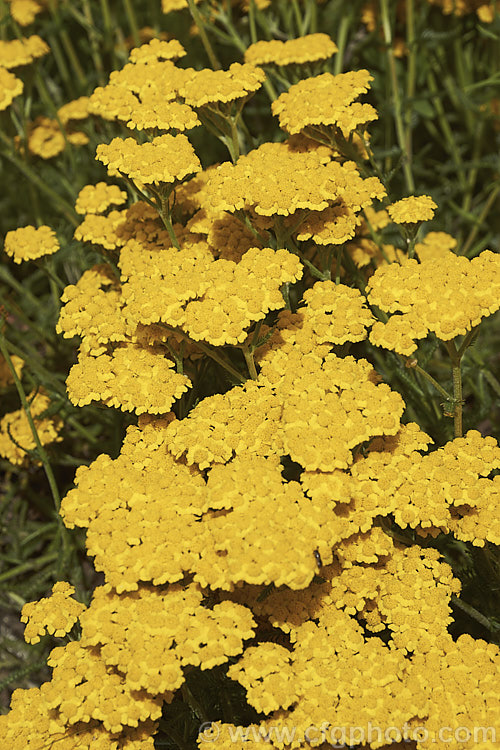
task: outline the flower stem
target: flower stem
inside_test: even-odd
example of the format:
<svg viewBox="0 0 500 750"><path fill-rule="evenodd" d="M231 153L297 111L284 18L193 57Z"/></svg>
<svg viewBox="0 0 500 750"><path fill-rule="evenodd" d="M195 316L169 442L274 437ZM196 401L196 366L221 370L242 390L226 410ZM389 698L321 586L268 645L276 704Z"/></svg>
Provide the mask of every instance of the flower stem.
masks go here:
<svg viewBox="0 0 500 750"><path fill-rule="evenodd" d="M244 355L250 376L254 380L256 380L258 376L256 369L253 353L249 348L248 345L243 345L241 348Z"/></svg>
<svg viewBox="0 0 500 750"><path fill-rule="evenodd" d="M69 554L69 543L68 536L61 517L59 514L61 501L60 495L55 477L46 452L40 440L36 426L23 388L12 361L2 329L4 318L0 318L0 350L5 360L10 371L32 434L35 445L46 475L53 499L57 515L59 535L62 543L62 555L59 556L58 569L58 573L63 574Z"/></svg>
<svg viewBox="0 0 500 750"><path fill-rule="evenodd" d="M195 0L187 0L191 15L199 31L201 40L211 64L214 70L220 70L221 66L213 49L205 29L202 17L194 1Z"/></svg>
<svg viewBox="0 0 500 750"><path fill-rule="evenodd" d="M402 106L397 75L396 66L392 42L392 32L389 11L389 0L381 0L381 9L382 23L389 69L392 92L396 133L399 147L401 151L403 160L403 168L407 190L410 194L414 192L415 188L411 166L409 159L409 155L406 150L406 144L405 131L402 113Z"/></svg>
<svg viewBox="0 0 500 750"><path fill-rule="evenodd" d="M464 351L457 350L455 342L452 340L444 342L450 357L452 365L452 373L454 397L453 399L454 409L454 431L455 437L462 437L463 433L462 416L463 407L462 392L461 363L461 358Z"/></svg>

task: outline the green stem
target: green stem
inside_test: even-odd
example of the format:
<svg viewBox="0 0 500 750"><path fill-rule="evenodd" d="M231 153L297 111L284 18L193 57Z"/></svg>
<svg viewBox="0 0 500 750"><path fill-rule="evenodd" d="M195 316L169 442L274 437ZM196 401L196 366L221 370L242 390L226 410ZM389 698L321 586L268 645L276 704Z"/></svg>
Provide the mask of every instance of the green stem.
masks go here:
<svg viewBox="0 0 500 750"><path fill-rule="evenodd" d="M452 595L451 602L472 618L485 627L488 631L492 632L492 625L488 618L481 613L473 607L459 598L455 595Z"/></svg>
<svg viewBox="0 0 500 750"><path fill-rule="evenodd" d="M450 394L427 372L423 368L417 364L413 364L412 360L410 360L410 364L406 364L407 367L409 367L417 372L435 387L438 392L448 401L452 401Z"/></svg>
<svg viewBox="0 0 500 750"><path fill-rule="evenodd" d="M13 365L6 343L4 335L0 328L0 350L5 359L12 376L25 414L41 461L48 481L57 514L59 536L62 543L62 554L58 556L58 575L63 575L69 555L69 541L67 531L63 524L61 516L59 514L61 500L55 477L46 452L40 440L23 387ZM2 325L4 319L0 319L0 326Z"/></svg>
<svg viewBox="0 0 500 750"><path fill-rule="evenodd" d="M253 353L249 348L248 345L242 345L241 348L243 352L248 369L250 376L253 380L256 380L258 376L256 369Z"/></svg>
<svg viewBox="0 0 500 750"><path fill-rule="evenodd" d="M234 164L236 163L240 155L239 135L236 123L236 118L230 117L229 121L231 133L231 158Z"/></svg>
<svg viewBox="0 0 500 750"><path fill-rule="evenodd" d="M496 186L491 193L482 211L470 232L460 251L460 255L467 255L468 251L475 239L490 210L500 191L500 187Z"/></svg>
<svg viewBox="0 0 500 750"><path fill-rule="evenodd" d="M207 34L205 28L201 15L194 0L187 0L191 15L199 31L202 43L212 66L214 70L220 70L221 66L213 49Z"/></svg>
<svg viewBox="0 0 500 750"><path fill-rule="evenodd" d="M340 74L343 69L344 54L346 48L348 32L352 22L352 12L342 16L338 29L336 42L338 50L335 56L333 72L336 75Z"/></svg>
<svg viewBox="0 0 500 750"><path fill-rule="evenodd" d="M67 201L66 201L54 190L50 187L25 163L13 154L3 151L3 156L15 166L27 179L33 183L46 195L51 198L69 222L75 227L81 222L73 208ZM10 149L11 145L7 136L0 130L0 138Z"/></svg>
<svg viewBox="0 0 500 750"><path fill-rule="evenodd" d="M403 162L402 162L406 185L408 193L411 194L415 191L415 186L408 154L406 152L406 146L405 131L402 114L402 106L398 82L395 58L393 53L392 38L392 32L389 11L389 0L381 0L381 11L382 21L392 92L396 133L399 147L401 151Z"/></svg>
<svg viewBox="0 0 500 750"><path fill-rule="evenodd" d="M463 411L461 365L461 355L457 349L454 340L444 342L449 354L452 365L453 393L454 413L454 431L455 437L462 437L463 433L463 426L462 421Z"/></svg>
<svg viewBox="0 0 500 750"><path fill-rule="evenodd" d="M168 197L160 196L160 204L159 213L163 223L168 233L172 243L175 248L180 251L180 245L172 225L171 218L171 214L170 207L168 201Z"/></svg>
<svg viewBox="0 0 500 750"><path fill-rule="evenodd" d="M140 46L140 41L139 30L135 14L133 5L131 0L124 0L125 12L131 32L135 46L137 47Z"/></svg>
<svg viewBox="0 0 500 750"><path fill-rule="evenodd" d="M407 83L406 92L405 120L406 140L406 152L411 166L413 149L412 144L412 126L411 122L412 116L412 107L415 94L416 74L416 65L417 59L415 41L415 25L414 0L406 0L406 40L408 51Z"/></svg>
<svg viewBox="0 0 500 750"><path fill-rule="evenodd" d="M12 376L24 411L40 458L42 462L52 494L56 510L59 512L60 504L60 496L55 478L47 455L39 437L24 390L12 362L6 343L4 334L0 330L0 350L6 361ZM2 317L2 324L4 320Z"/></svg>
<svg viewBox="0 0 500 750"><path fill-rule="evenodd" d="M242 383L246 382L246 378L243 377L239 371L234 368L214 351L205 344L203 342L194 340L182 330L171 326L165 323L159 324L164 328L183 337L183 338L199 348L204 354L212 359L240 382Z"/></svg>

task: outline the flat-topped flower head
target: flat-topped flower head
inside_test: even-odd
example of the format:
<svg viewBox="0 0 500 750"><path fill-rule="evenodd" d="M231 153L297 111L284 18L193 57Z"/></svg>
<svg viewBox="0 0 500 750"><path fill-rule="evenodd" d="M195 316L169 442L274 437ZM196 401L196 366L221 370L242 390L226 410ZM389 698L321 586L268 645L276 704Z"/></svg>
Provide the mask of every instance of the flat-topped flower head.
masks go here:
<svg viewBox="0 0 500 750"><path fill-rule="evenodd" d="M178 90L186 103L195 108L199 108L212 104L222 104L245 98L259 89L266 77L264 72L253 65L247 64L233 63L227 71L206 69L197 72Z"/></svg>
<svg viewBox="0 0 500 750"><path fill-rule="evenodd" d="M127 193L121 189L116 185L109 184L102 181L94 185L86 185L80 190L75 203L75 209L78 214L103 214L111 205L121 205L127 201Z"/></svg>
<svg viewBox="0 0 500 750"><path fill-rule="evenodd" d="M55 584L52 589L52 594L48 597L37 601L25 603L22 610L21 622L26 623L24 638L29 643L34 644L40 642L40 637L47 633L60 638L69 632L78 619L82 612L86 609L85 605L72 598L75 592L75 587L63 581Z"/></svg>
<svg viewBox="0 0 500 750"><path fill-rule="evenodd" d="M106 165L110 176L115 176L123 174L133 180L152 185L158 185L164 183L172 183L200 170L201 164L186 136L182 134L174 135L166 134L155 138L149 143L140 144L132 138L114 138L109 145L102 144L97 147L96 158Z"/></svg>
<svg viewBox="0 0 500 750"><path fill-rule="evenodd" d="M43 225L37 228L33 226L30 225L7 232L5 238L4 249L5 253L11 257L15 263L20 263L24 261L36 259L48 255L54 254L58 250L60 246L55 233L50 227Z"/></svg>
<svg viewBox="0 0 500 750"><path fill-rule="evenodd" d="M158 91L152 89L141 92L140 100L130 101L130 110L117 115L118 119L125 121L130 129L144 130L151 129L185 131L193 128L201 124L196 112L187 104L175 101L163 101L158 95Z"/></svg>
<svg viewBox="0 0 500 750"><path fill-rule="evenodd" d="M46 3L42 0L9 0L9 11L11 16L20 26L24 27L30 25L34 21L36 16L44 10L46 9Z"/></svg>
<svg viewBox="0 0 500 750"><path fill-rule="evenodd" d="M290 134L296 134L304 131L310 135L314 135L314 129L320 127L338 127L346 137L359 126L377 118L377 113L371 105L354 102L358 96L368 91L373 77L366 69L333 75L328 73L305 79L291 86L288 91L280 95L272 105L273 114L278 116L280 127Z"/></svg>
<svg viewBox="0 0 500 750"><path fill-rule="evenodd" d="M407 259L401 264L395 263L379 267L368 282L368 298L370 303L389 313L394 313L386 323L379 321L373 326L370 337L372 343L408 356L417 349L417 340L423 338L432 330L440 340L446 341L465 334L500 307L500 256L487 250L471 260L450 252L424 260L420 263L413 259Z"/></svg>
<svg viewBox="0 0 500 750"><path fill-rule="evenodd" d="M85 120L89 115L89 96L82 96L67 103L58 109L58 117L63 125L71 121L78 120Z"/></svg>
<svg viewBox="0 0 500 750"><path fill-rule="evenodd" d="M147 63L159 60L176 60L186 55L186 51L180 42L174 39L169 41L166 41L155 38L149 42L131 50L129 57L130 62L134 63L138 62Z"/></svg>
<svg viewBox="0 0 500 750"><path fill-rule="evenodd" d="M400 200L386 207L392 221L397 224L411 224L418 223L432 219L437 205L430 196L425 195L421 196L411 196Z"/></svg>
<svg viewBox="0 0 500 750"><path fill-rule="evenodd" d="M374 197L385 195L383 187L376 177L364 179L358 173L354 162L339 163L331 160L331 155L326 155L320 150L299 151L294 149L290 143L265 143L239 159L235 165L225 162L215 169L208 179L206 204L210 210L225 210L232 213L241 209L262 216L288 216L300 209L322 211L335 201L340 200L354 211L359 211L363 205L369 205Z"/></svg>
<svg viewBox="0 0 500 750"><path fill-rule="evenodd" d="M35 60L47 54L50 50L47 44L36 34L26 38L17 39L10 41L0 41L0 67L9 69L29 64Z"/></svg>
<svg viewBox="0 0 500 750"><path fill-rule="evenodd" d="M19 96L23 91L24 86L23 82L14 75L4 68L0 66L0 111L5 110L11 104L15 97Z"/></svg>
<svg viewBox="0 0 500 750"><path fill-rule="evenodd" d="M322 33L314 33L299 38L283 41L279 40L259 41L251 45L246 51L244 55L245 62L257 65L275 64L281 66L310 63L329 59L334 54L338 51L337 46L328 34Z"/></svg>

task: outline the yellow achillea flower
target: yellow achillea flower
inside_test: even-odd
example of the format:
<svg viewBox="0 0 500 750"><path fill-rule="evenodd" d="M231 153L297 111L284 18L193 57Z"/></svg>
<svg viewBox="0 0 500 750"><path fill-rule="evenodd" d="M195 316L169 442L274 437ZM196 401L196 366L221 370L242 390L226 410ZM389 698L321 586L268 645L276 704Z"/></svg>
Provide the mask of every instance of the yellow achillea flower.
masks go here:
<svg viewBox="0 0 500 750"><path fill-rule="evenodd" d="M437 205L430 196L424 195L422 196L412 196L402 199L386 207L391 220L397 224L406 224L417 223L432 219Z"/></svg>
<svg viewBox="0 0 500 750"><path fill-rule="evenodd" d="M81 618L82 633L81 644L87 647L100 647L102 660L110 667L115 666L123 672L127 688L134 690L146 690L153 695L178 689L185 681L183 667L190 665L210 669L243 652L243 640L253 637L255 624L250 610L242 605L227 601L216 604L210 609L201 606L203 595L197 584L184 585L170 585L165 592L151 587L141 586L137 592L118 595L107 585L96 589L91 604Z"/></svg>
<svg viewBox="0 0 500 750"><path fill-rule="evenodd" d="M440 339L446 341L465 334L500 307L500 256L487 250L471 260L451 253L418 263L415 259L407 259L401 264L382 265L368 281L368 300L388 313L399 313L391 316L387 323L377 322L373 327L369 339L377 346L382 346L408 356L417 349L416 340L423 338L431 331Z"/></svg>
<svg viewBox="0 0 500 750"><path fill-rule="evenodd" d="M29 37L7 41L0 40L0 67L9 69L29 64L35 60L47 54L50 50L47 44L37 35L33 35Z"/></svg>
<svg viewBox="0 0 500 750"><path fill-rule="evenodd" d="M336 205L328 208L320 212L310 212L301 224L297 234L297 239L301 241L312 239L314 243L321 245L338 244L343 244L354 237L356 228L359 223L359 220L355 213L348 207L344 205Z"/></svg>
<svg viewBox="0 0 500 750"><path fill-rule="evenodd" d="M37 0L8 0L9 4L9 9L11 17L21 26L26 26L32 23L37 15L45 9L45 2L37 2Z"/></svg>
<svg viewBox="0 0 500 750"><path fill-rule="evenodd" d="M415 244L415 252L421 261L431 260L433 258L446 256L449 252L454 250L457 245L457 240L445 232L441 231L430 231L421 242Z"/></svg>
<svg viewBox="0 0 500 750"><path fill-rule="evenodd" d="M4 68L0 66L0 111L5 110L11 104L15 97L20 95L23 91L24 86L23 82L14 75Z"/></svg>
<svg viewBox="0 0 500 750"><path fill-rule="evenodd" d="M107 731L113 733L122 731L125 726L137 727L139 723L149 718L154 719L160 718L163 696L152 696L144 690L136 691L129 687L120 672L106 665L97 649L83 646L80 641L73 641L62 647L57 647L51 651L47 663L53 670L51 681L42 684L40 691L50 707L58 710L60 719L71 726L79 722L88 723L93 719L99 720Z"/></svg>
<svg viewBox="0 0 500 750"><path fill-rule="evenodd" d="M186 51L182 45L178 40L174 39L167 41L154 38L149 42L131 50L129 57L130 62L135 63L139 62L144 63L148 63L160 60L176 60L186 55Z"/></svg>
<svg viewBox="0 0 500 750"><path fill-rule="evenodd" d="M291 665L291 655L289 650L276 643L263 643L258 646L246 649L244 655L237 664L233 664L228 671L228 677L242 684L246 691L247 700L260 712L267 713L283 708L289 708L299 697L294 688L294 674Z"/></svg>
<svg viewBox="0 0 500 750"><path fill-rule="evenodd" d="M210 472L207 485L208 495L200 529L206 530L207 536L202 555L193 565L194 579L202 585L231 591L235 583L287 585L291 589L302 589L311 582L317 570L314 550L320 548L327 564L332 558L330 549L335 528L333 510L327 503L311 505L297 482L287 482L283 479L278 457L240 455L223 466L214 466ZM248 484L242 484L241 477L246 476ZM263 538L272 542L263 546ZM215 509L224 506L224 513ZM290 546L290 539L294 539L294 544Z"/></svg>
<svg viewBox="0 0 500 750"><path fill-rule="evenodd" d="M76 588L66 582L57 582L52 589L52 594L47 598L43 598L37 601L27 603L22 607L21 622L26 623L24 637L27 642L33 644L40 642L40 636L47 634L57 637L61 637L68 633L86 609L85 605L72 598Z"/></svg>
<svg viewBox="0 0 500 750"><path fill-rule="evenodd" d="M303 269L298 257L283 249L275 251L269 248L251 248L243 256L239 263L227 260L215 260L204 274L208 287L202 298L188 302L180 322L193 340L203 339L214 345L243 343L247 336L246 328L254 321L263 319L269 310L282 308L284 303L280 288L285 283L291 283L301 278Z"/></svg>
<svg viewBox="0 0 500 750"><path fill-rule="evenodd" d="M364 458L356 461L351 470L352 477L359 483L370 481L371 492L385 493L386 513L392 513L401 528L412 527L420 533L435 529L448 533L451 529L458 538L471 542L477 546L483 546L486 538L496 545L500 537L500 517L493 510L499 489L497 481L486 479L489 473L500 466L500 449L493 438L483 438L478 431L469 431L464 438L457 438L441 448L423 456L418 453L426 443L414 447L387 443L387 438Z"/></svg>
<svg viewBox="0 0 500 750"><path fill-rule="evenodd" d="M298 38L284 41L276 40L267 41L263 40L250 45L244 55L245 62L257 65L264 65L272 63L282 66L293 64L304 64L328 59L339 50L328 34L314 33Z"/></svg>
<svg viewBox="0 0 500 750"><path fill-rule="evenodd" d="M86 119L89 115L89 102L90 98L87 96L82 96L65 104L58 109L58 116L63 125L66 125L69 121Z"/></svg>
<svg viewBox="0 0 500 750"><path fill-rule="evenodd" d="M172 404L192 385L188 377L175 371L173 362L163 356L163 350L157 348L125 343L115 348L111 354L101 353L94 357L81 349L77 364L73 365L66 381L68 396L72 403L82 406L97 401L127 411L134 411L137 415L146 412L152 414L160 414L170 411Z"/></svg>
<svg viewBox="0 0 500 750"><path fill-rule="evenodd" d="M174 101L163 101L158 99L158 92L153 89L147 92L141 92L141 101L131 102L129 112L125 115L119 114L118 119L126 121L128 128L140 130L156 128L162 130L172 130L183 131L200 125L200 121L192 108L186 104Z"/></svg>
<svg viewBox="0 0 500 750"><path fill-rule="evenodd" d="M127 193L119 188L117 185L112 185L101 181L94 185L86 185L80 190L75 203L75 209L78 214L103 214L111 205L121 205L127 201Z"/></svg>
<svg viewBox="0 0 500 750"><path fill-rule="evenodd" d="M108 750L114 741L100 721L86 716L86 721L77 722L67 731L66 723L61 717L58 709L53 707L53 698L47 688L33 688L29 689L17 689L12 696L9 714L0 715L0 732L6 747L17 747L26 748L38 746L48 748L63 744L65 750L80 750L93 746ZM143 750L154 750L154 738L158 724L150 720L146 720L135 727L125 727L120 734L120 741L130 748L139 748ZM75 697L74 684L67 684L65 698ZM75 675L77 685L82 677Z"/></svg>
<svg viewBox="0 0 500 750"><path fill-rule="evenodd" d="M280 127L291 134L310 131L319 126L337 126L346 138L359 125L377 119L377 113L371 105L355 103L355 99L361 94L368 91L372 77L368 71L363 69L334 75L327 73L314 77L305 79L293 85L272 104L272 112L279 117Z"/></svg>
<svg viewBox="0 0 500 750"><path fill-rule="evenodd" d="M20 465L25 461L28 451L36 450L36 444L24 408L5 415L0 421L0 455L15 465ZM59 442L62 438L59 434L63 425L62 421L58 416L45 417L41 416L49 407L51 403L49 398L40 390L29 395L28 400L31 414L42 446L55 442Z"/></svg>
<svg viewBox="0 0 500 750"><path fill-rule="evenodd" d="M0 390L14 383L14 379L10 369L4 357L0 353ZM21 378L22 371L24 367L24 361L16 355L10 355L10 358L15 371L18 378Z"/></svg>
<svg viewBox="0 0 500 750"><path fill-rule="evenodd" d="M89 242L93 244L101 246L106 249L111 250L124 245L127 238L122 235L121 231L125 227L128 211L111 210L108 214L103 216L96 214L88 213L79 226L75 229L74 236L77 240Z"/></svg>
<svg viewBox="0 0 500 750"><path fill-rule="evenodd" d="M292 144L282 143L265 143L245 156L239 157L237 164L223 163L210 174L206 189L208 210L224 210L233 213L241 209L262 216L288 216L300 209L319 211L329 208L330 202L341 200L354 211L358 211L365 205L369 205L373 198L385 195L385 190L377 178L361 178L354 162L339 163L331 160L331 155L326 157L320 149L303 152L295 150Z"/></svg>
<svg viewBox="0 0 500 750"><path fill-rule="evenodd" d="M210 104L222 104L245 98L259 89L266 77L264 72L259 68L249 64L233 63L227 71L206 69L195 71L191 78L179 87L179 93L184 99L186 103L195 108L200 108Z"/></svg>
<svg viewBox="0 0 500 750"><path fill-rule="evenodd" d="M61 296L62 308L56 328L56 333L62 333L65 338L70 338L76 335L83 337L81 351L94 355L98 355L106 351L106 344L128 340L126 320L121 315L122 304L119 283L110 266L102 264L93 267L84 273L75 285L68 285Z"/></svg>
<svg viewBox="0 0 500 750"><path fill-rule="evenodd" d="M4 249L5 253L13 259L15 263L20 263L27 260L37 259L46 255L54 254L58 250L60 246L55 233L50 227L43 225L37 228L30 225L7 232L5 238Z"/></svg>
<svg viewBox="0 0 500 750"><path fill-rule="evenodd" d="M29 151L44 159L49 159L54 157L63 151L66 145L66 140L73 145L86 145L90 139L84 132L67 129L64 135L57 120L48 118L43 116L39 116L32 122L28 126L28 132L27 143Z"/></svg>
<svg viewBox="0 0 500 750"><path fill-rule="evenodd" d="M67 528L88 527L87 548L89 555L95 556L95 569L104 571L106 580L118 593L137 590L140 582L152 582L155 586L182 580L186 570L190 570L208 541L199 521L202 507L206 499L206 486L201 472L176 461L166 447L166 426L173 416L129 428L119 456L115 461L103 453L88 467L80 467L77 471L75 481L76 488L70 491L62 501L61 513ZM116 503L116 492L135 499L118 510Z"/></svg>
<svg viewBox="0 0 500 750"><path fill-rule="evenodd" d="M162 12L166 14L172 11L188 8L187 0L161 0L161 4ZM201 0L194 0L197 5Z"/></svg>
<svg viewBox="0 0 500 750"><path fill-rule="evenodd" d="M97 147L96 158L107 166L110 177L124 174L133 180L138 180L142 183L156 185L167 183L172 183L200 170L201 165L187 137L181 134L173 135L166 134L155 138L149 143L139 144L132 138L114 138L109 145L101 144Z"/></svg>

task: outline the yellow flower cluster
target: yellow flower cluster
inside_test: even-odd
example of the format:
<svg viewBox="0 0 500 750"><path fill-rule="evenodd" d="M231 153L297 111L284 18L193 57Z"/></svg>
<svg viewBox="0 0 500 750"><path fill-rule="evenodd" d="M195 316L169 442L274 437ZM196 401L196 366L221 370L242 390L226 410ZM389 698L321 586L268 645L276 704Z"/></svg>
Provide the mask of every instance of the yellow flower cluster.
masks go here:
<svg viewBox="0 0 500 750"><path fill-rule="evenodd" d="M203 169L186 136L146 134L147 142L118 138L96 149L111 175L125 176L164 197L178 181L197 175L177 189L173 206L162 205L161 218L153 206L141 202L117 211L127 198L117 185L86 185L77 197L77 210L85 216L74 236L111 251L112 263L93 266L64 291L57 332L83 339L67 381L70 401L81 406L93 401L139 414L138 425L129 427L117 458L102 454L89 467L81 466L60 510L65 526L86 528L86 548L104 579L86 608L74 601L70 584L57 583L50 598L25 605L26 638L34 643L45 631L59 637L79 619L82 638L50 652L51 679L38 689L15 693L10 714L0 718L0 733L17 746L64 743L65 747L140 748L151 750L163 704L172 702L190 668L209 670L229 662L228 677L244 687L249 705L266 716L255 726L254 744L282 746L270 731L291 724L296 733L292 746L322 744L305 733L312 727L355 726L454 726L465 721L495 724L491 705L499 659L499 649L462 636L455 643L447 630L452 620L450 600L461 587L436 550L401 546L387 531L395 524L423 538L445 532L476 546L500 543L500 519L494 509L500 495L500 477L488 478L500 465L500 447L473 431L429 452L430 438L415 424L400 425L405 405L367 362L346 349L368 337L376 344L391 339L395 350L414 351L415 340L431 331L446 340L468 330L499 308L498 257L487 251L471 261L452 252L454 240L443 233L430 233L415 247L420 263L386 247L384 253L399 262L382 264L380 250L368 244L368 229L425 220L435 207L429 196L413 197L377 212L371 203L386 196L379 179L362 177L356 166L324 143L348 136L377 115L372 108L354 101L369 89L370 73L362 71L305 79L276 101L275 112L291 137L282 143L265 143L236 161ZM88 101L76 101L61 114L67 123L89 110L139 129L181 129L197 123L193 108L223 111L260 88L265 74L247 62L223 71L179 69L171 61L185 52L177 41L154 40L130 52L130 62ZM360 291L330 280L331 264L317 282L303 270L350 239L356 264L378 266L368 283L369 302L392 316L387 324L377 323ZM200 399L179 419L171 407L198 378L200 359L209 356L236 379L246 364L251 379ZM283 63L321 61L334 51L334 42L322 35L253 47L253 54L274 54ZM0 433L27 445L29 433L18 414ZM41 436L48 399L36 412L38 395L31 406ZM231 748L231 725L225 724L214 744ZM164 11L186 6L181 0L163 1ZM58 420L51 418L53 439L57 439Z"/></svg>
<svg viewBox="0 0 500 750"><path fill-rule="evenodd" d="M396 351L404 355L409 355L417 349L417 341L432 332L440 339L446 341L465 334L500 307L500 256L487 250L471 260L451 253L418 262L408 258L400 265L396 263L380 267L368 281L368 300L386 313L393 313L387 323L376 322L369 337L373 344Z"/></svg>
<svg viewBox="0 0 500 750"><path fill-rule="evenodd" d="M75 210L80 214L103 214L111 205L121 205L127 201L127 194L116 185L111 185L101 181L94 185L86 185L80 190L75 203Z"/></svg>
<svg viewBox="0 0 500 750"><path fill-rule="evenodd" d="M209 104L226 103L245 98L259 89L266 77L264 72L257 67L250 64L233 63L227 71L206 69L196 72L179 87L179 92L187 104L195 108L201 108Z"/></svg>
<svg viewBox="0 0 500 750"><path fill-rule="evenodd" d="M5 253L11 257L18 264L24 261L35 259L57 252L60 246L54 231L50 227L43 225L37 228L33 226L29 225L7 232L5 237L4 248Z"/></svg>
<svg viewBox="0 0 500 750"><path fill-rule="evenodd" d="M97 154L96 158L106 165L110 176L126 175L131 179L148 184L157 185L181 180L188 175L197 172L201 169L201 165L187 137L181 134L175 135L166 134L157 137L148 143L140 144L132 138L114 138L109 145L102 144L97 147Z"/></svg>
<svg viewBox="0 0 500 750"><path fill-rule="evenodd" d="M46 5L46 0L6 0L9 4L9 11L12 18L21 26L26 26L32 23L37 15L45 9Z"/></svg>
<svg viewBox="0 0 500 750"><path fill-rule="evenodd" d="M217 604L211 609L201 607L203 596L200 588L195 584L184 586L179 584L171 586L163 593L156 588L143 586L137 592L118 595L108 585L96 589L89 607L81 617L82 634L81 645L87 648L99 647L102 661L109 667L116 667L123 676L128 689L136 691L145 690L152 695L174 691L182 685L185 679L183 668L189 665L210 669L241 653L243 649L243 640L253 636L255 623L250 610L242 605L227 601Z"/></svg>
<svg viewBox="0 0 500 750"><path fill-rule="evenodd" d="M322 33L314 33L295 39L290 39L284 42L280 40L260 41L253 44L247 49L244 56L245 62L255 65L263 65L274 64L282 66L294 64L302 64L326 60L339 50L329 35Z"/></svg>
<svg viewBox="0 0 500 750"><path fill-rule="evenodd" d="M19 96L23 91L24 86L21 80L4 68L0 66L0 111L5 110L11 104L15 97Z"/></svg>
<svg viewBox="0 0 500 750"><path fill-rule="evenodd" d="M26 603L22 609L21 622L26 623L24 634L25 640L29 643L38 643L41 636L47 633L56 637L61 637L68 633L86 609L85 605L72 598L76 588L65 582L57 582L52 589L52 595L38 601Z"/></svg>
<svg viewBox="0 0 500 750"><path fill-rule="evenodd" d="M367 70L359 70L334 75L327 73L311 78L305 79L294 85L286 92L280 95L272 105L273 114L278 116L280 127L291 134L299 133L304 131L309 135L313 129L323 126L338 128L345 138L360 126L377 119L377 113L371 105L355 102L358 96L368 91L370 81L374 79Z"/></svg>
<svg viewBox="0 0 500 750"><path fill-rule="evenodd" d="M7 414L0 419L0 455L15 465L21 465L25 460L29 452L36 450L36 444L24 408ZM41 390L32 392L28 398L29 409L41 444L43 446L63 440L59 434L63 425L62 421L58 416L44 417L43 415L49 407L51 402L48 396Z"/></svg>
<svg viewBox="0 0 500 750"><path fill-rule="evenodd" d="M131 50L129 57L130 62L135 63L139 62L144 63L148 63L160 60L176 60L184 56L186 52L178 40L174 39L167 41L155 38L149 42Z"/></svg>
<svg viewBox="0 0 500 750"><path fill-rule="evenodd" d="M50 51L48 45L36 34L26 38L17 39L10 41L0 40L0 67L9 69L30 64L35 60L46 55Z"/></svg>
<svg viewBox="0 0 500 750"><path fill-rule="evenodd" d="M234 212L241 210L261 216L288 216L301 209L323 211L336 201L340 201L349 209L356 211L371 203L374 198L382 198L386 193L377 178L371 177L364 179L359 175L354 162L338 163L320 149L305 151L295 150L292 143L265 143L245 156L241 157L235 165L225 162L211 173L206 189L207 195L207 206L209 210ZM312 231L319 233L320 229L317 221ZM331 212L324 220L331 222L333 218Z"/></svg>
<svg viewBox="0 0 500 750"><path fill-rule="evenodd" d="M475 12L482 23L492 23L500 11L500 5L497 0L493 0L489 2L482 0L428 0L431 4L439 6L444 14L448 15L453 14L460 16Z"/></svg>
<svg viewBox="0 0 500 750"><path fill-rule="evenodd" d="M407 224L418 223L432 219L435 210L437 206L430 196L412 196L403 199L391 205L387 206L387 212L394 223L399 224Z"/></svg>
<svg viewBox="0 0 500 750"><path fill-rule="evenodd" d="M44 159L49 159L55 157L63 151L67 142L75 146L86 145L89 141L88 136L81 131L75 131L68 127L63 134L58 120L39 115L33 122L28 123L27 134L27 145L30 152ZM71 112L66 112L67 117Z"/></svg>
<svg viewBox="0 0 500 750"><path fill-rule="evenodd" d="M14 378L6 359L0 354L0 389L3 389L14 383ZM22 359L16 355L11 355L10 358L15 371L18 378L21 378L22 371L25 363Z"/></svg>
<svg viewBox="0 0 500 750"><path fill-rule="evenodd" d="M160 414L169 412L174 402L192 385L188 377L173 370L175 364L164 356L161 348L124 343L117 346L110 355L102 352L96 356L84 354L80 356L77 364L73 365L66 381L68 396L72 403L82 406L98 400L106 405L141 414L145 412L153 414Z"/></svg>

